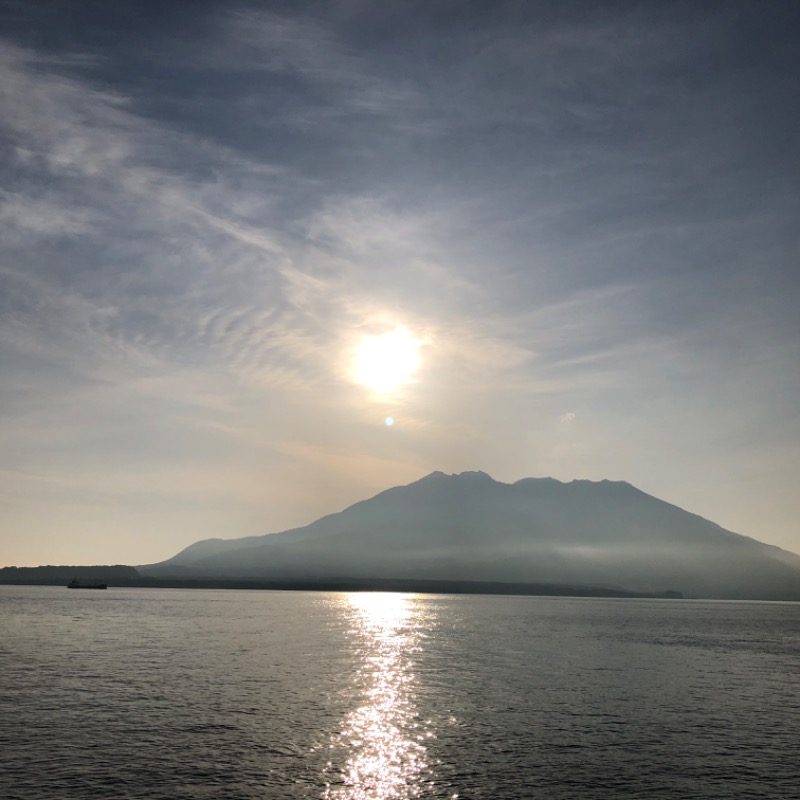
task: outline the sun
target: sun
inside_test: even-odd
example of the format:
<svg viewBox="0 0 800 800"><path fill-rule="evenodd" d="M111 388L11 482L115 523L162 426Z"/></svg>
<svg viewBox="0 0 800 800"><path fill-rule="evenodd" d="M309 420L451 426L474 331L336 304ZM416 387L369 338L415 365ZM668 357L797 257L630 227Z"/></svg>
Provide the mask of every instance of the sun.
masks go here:
<svg viewBox="0 0 800 800"><path fill-rule="evenodd" d="M383 334L364 337L358 348L356 364L356 378L358 382L378 392L387 393L394 391L409 381L419 365L419 342L404 328L399 327L394 330Z"/></svg>

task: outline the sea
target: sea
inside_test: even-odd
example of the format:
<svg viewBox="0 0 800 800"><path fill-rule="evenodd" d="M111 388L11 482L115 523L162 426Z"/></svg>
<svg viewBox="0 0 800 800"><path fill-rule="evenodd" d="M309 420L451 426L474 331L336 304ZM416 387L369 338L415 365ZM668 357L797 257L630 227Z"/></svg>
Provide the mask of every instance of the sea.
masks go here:
<svg viewBox="0 0 800 800"><path fill-rule="evenodd" d="M316 798L323 800L488 799L715 798L800 798L800 604L636 599L110 588L106 591L71 591L63 587L0 587L0 798L7 800L154 798L173 800Z"/></svg>

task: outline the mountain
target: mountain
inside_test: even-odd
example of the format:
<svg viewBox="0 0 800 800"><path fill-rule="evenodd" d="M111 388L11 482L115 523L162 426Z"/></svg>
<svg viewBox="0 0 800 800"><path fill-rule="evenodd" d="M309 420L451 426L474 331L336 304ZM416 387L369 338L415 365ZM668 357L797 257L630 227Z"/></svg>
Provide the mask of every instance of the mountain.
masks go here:
<svg viewBox="0 0 800 800"><path fill-rule="evenodd" d="M230 540L213 539L195 543L165 562L137 568L146 577L284 580L349 578L443 580L545 583L578 586L598 586L638 592L680 591L686 596L727 598L800 599L800 556L737 534L643 492L625 482L577 480L565 483L549 478L527 478L512 484L500 483L481 471L452 475L436 472L407 486L395 487L304 527L277 533Z"/></svg>

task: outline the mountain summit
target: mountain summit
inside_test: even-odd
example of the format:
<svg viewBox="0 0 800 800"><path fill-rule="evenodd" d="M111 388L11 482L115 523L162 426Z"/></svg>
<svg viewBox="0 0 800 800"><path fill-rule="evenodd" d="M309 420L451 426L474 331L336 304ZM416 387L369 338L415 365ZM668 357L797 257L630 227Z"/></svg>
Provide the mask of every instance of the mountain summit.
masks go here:
<svg viewBox="0 0 800 800"><path fill-rule="evenodd" d="M221 579L295 580L343 578L492 581L598 586L645 592L679 591L690 596L735 598L800 599L800 556L737 534L643 492L625 482L577 480L567 483L550 478L526 478L511 484L499 482L483 472L433 473L411 484L390 489L304 527L278 533L228 540L214 539L197 542L163 563L139 568L145 575Z"/></svg>

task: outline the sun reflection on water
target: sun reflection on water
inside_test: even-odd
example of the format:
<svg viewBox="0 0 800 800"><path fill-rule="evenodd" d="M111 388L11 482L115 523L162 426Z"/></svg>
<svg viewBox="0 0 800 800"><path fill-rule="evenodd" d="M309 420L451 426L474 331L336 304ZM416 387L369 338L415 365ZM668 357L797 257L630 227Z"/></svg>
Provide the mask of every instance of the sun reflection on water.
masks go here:
<svg viewBox="0 0 800 800"><path fill-rule="evenodd" d="M363 703L347 716L341 731L331 743L331 750L345 749L346 760L338 780L328 783L323 798L342 800L402 800L419 797L428 784L426 780L429 768L425 740L433 735L427 724L419 719L414 690L412 655L419 645L419 632L413 621L419 612L412 597L387 593L354 593L341 598L348 606L362 659L358 679L363 689Z"/></svg>

